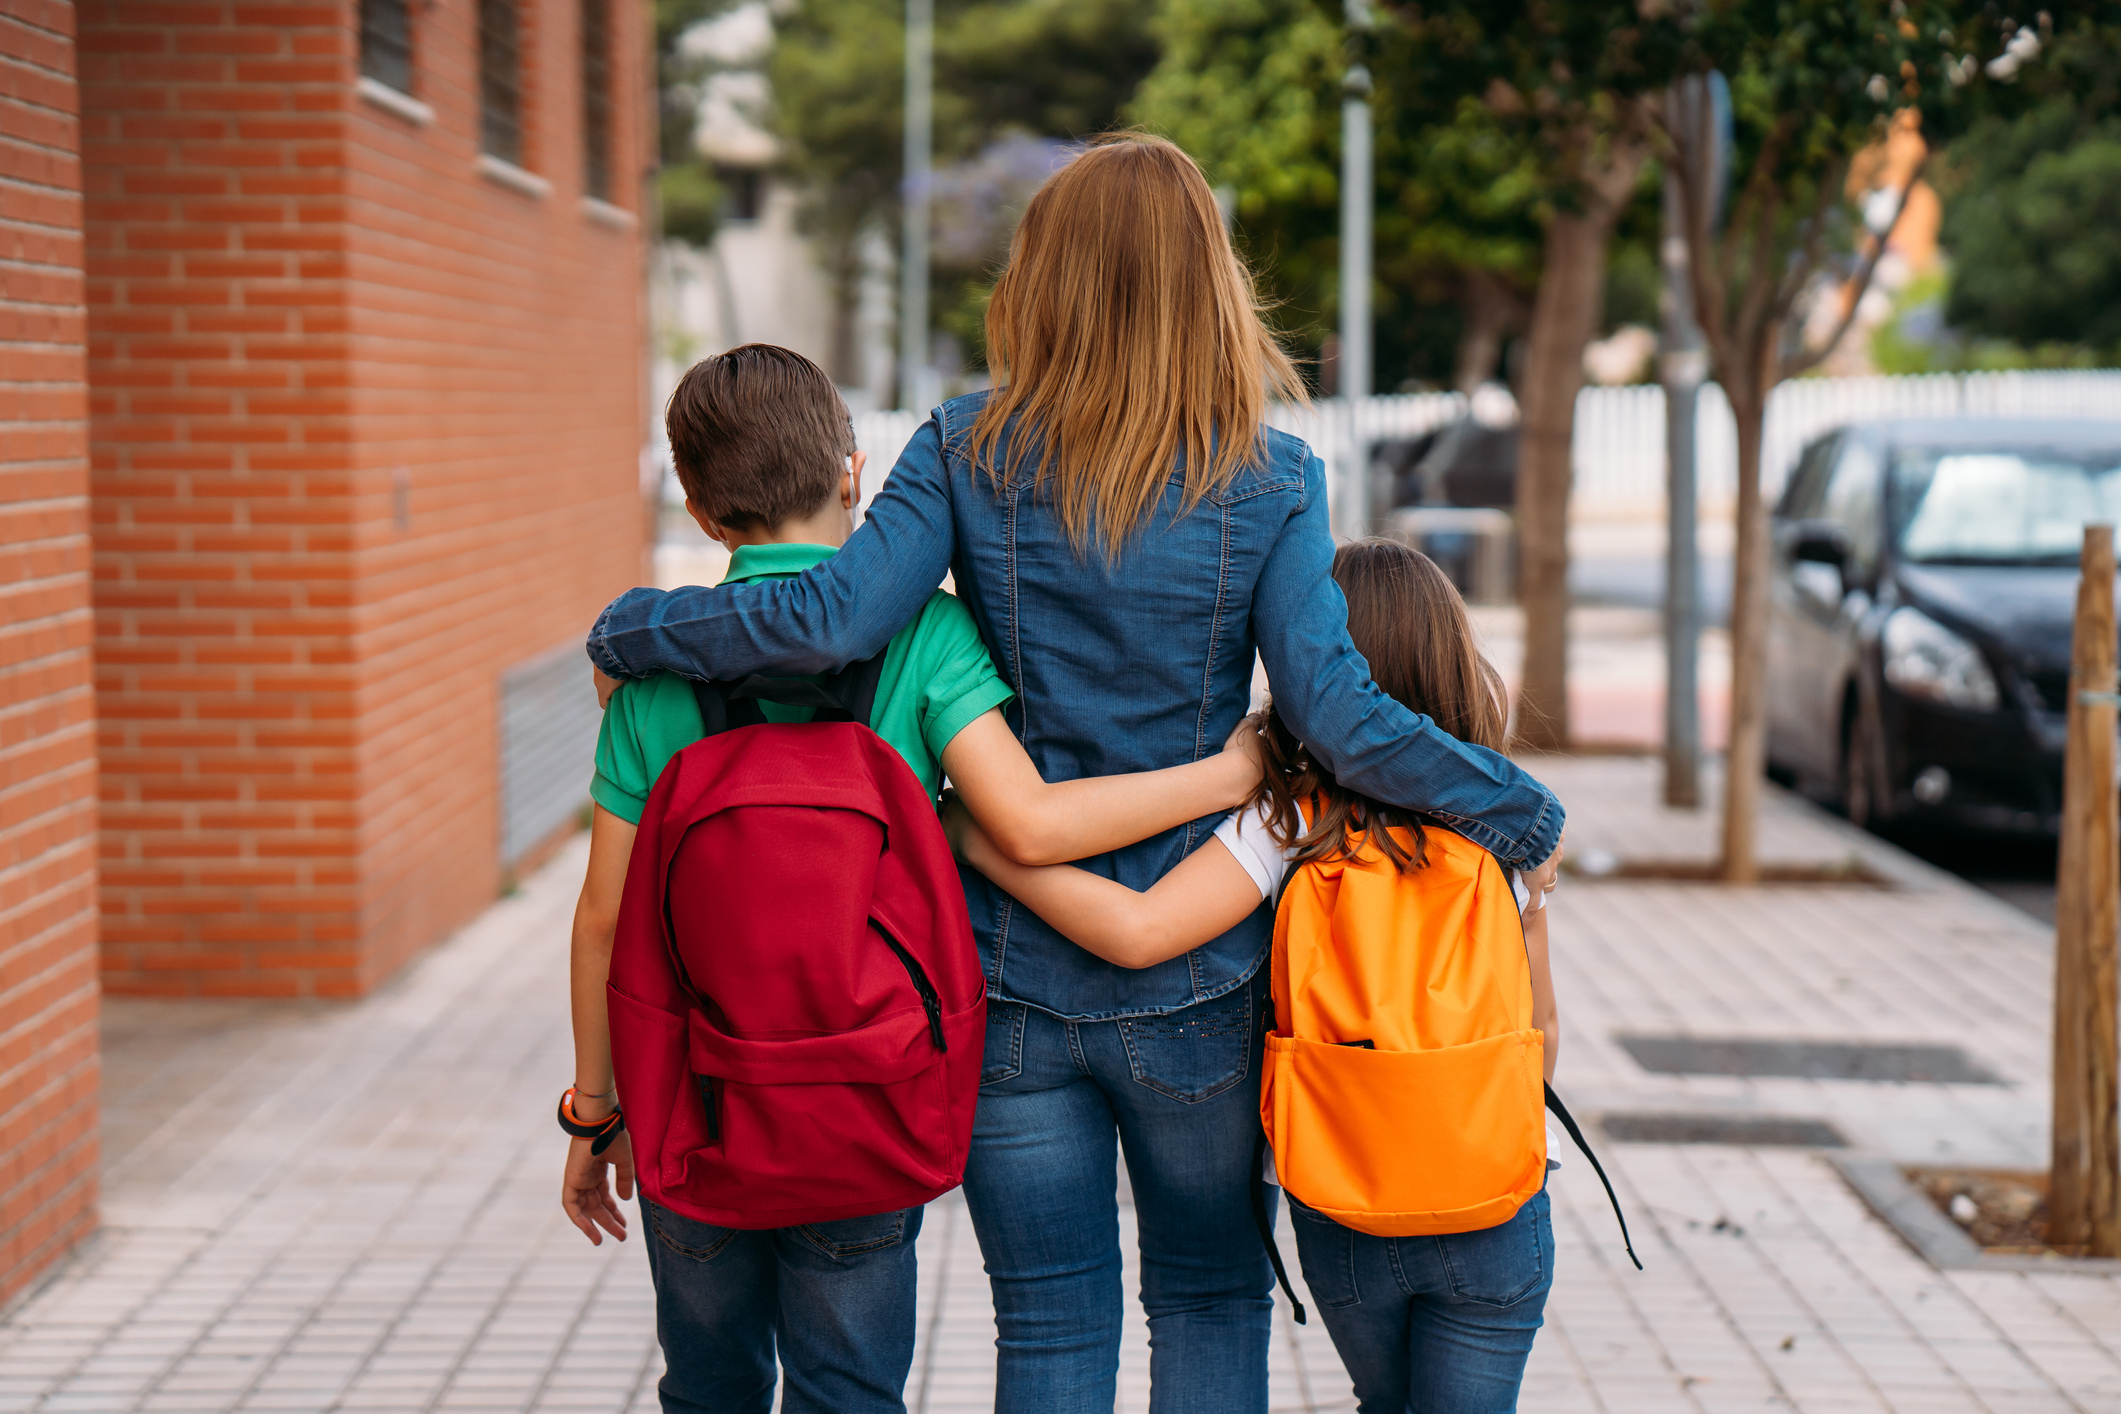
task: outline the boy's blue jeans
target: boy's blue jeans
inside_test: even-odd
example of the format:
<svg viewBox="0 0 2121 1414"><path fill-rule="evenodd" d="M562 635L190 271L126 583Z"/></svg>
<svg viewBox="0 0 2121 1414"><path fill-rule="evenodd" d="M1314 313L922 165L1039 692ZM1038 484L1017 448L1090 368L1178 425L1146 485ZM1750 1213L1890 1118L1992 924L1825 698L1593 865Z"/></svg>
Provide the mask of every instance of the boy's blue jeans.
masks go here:
<svg viewBox="0 0 2121 1414"><path fill-rule="evenodd" d="M767 1414L773 1408L776 1350L787 1381L782 1407L786 1414L901 1414L916 1327L916 1241L924 1210L913 1208L867 1217L771 1230L737 1230L700 1223L641 1197L646 1247L656 1294L658 1335L667 1367L659 1388L665 1414Z"/></svg>
<svg viewBox="0 0 2121 1414"><path fill-rule="evenodd" d="M1292 1199L1289 1205L1306 1283L1353 1383L1360 1414L1508 1414L1516 1410L1519 1386L1552 1282L1554 1255L1548 1194L1541 1190L1505 1224L1485 1230L1449 1236L1386 1238L1355 1232Z"/></svg>
<svg viewBox="0 0 2121 1414"><path fill-rule="evenodd" d="M1111 1414L1125 1308L1115 1172L1118 1153L1124 1151L1139 1234L1142 1304L1148 1316L1153 1414L1265 1414L1272 1280L1251 1211L1249 1180L1258 1130L1258 1069L1268 1003L1263 974L1219 997L1158 1017L1071 1023L1018 1003L990 1000L984 1075L964 1192L992 1286L998 1330L997 1414Z"/></svg>

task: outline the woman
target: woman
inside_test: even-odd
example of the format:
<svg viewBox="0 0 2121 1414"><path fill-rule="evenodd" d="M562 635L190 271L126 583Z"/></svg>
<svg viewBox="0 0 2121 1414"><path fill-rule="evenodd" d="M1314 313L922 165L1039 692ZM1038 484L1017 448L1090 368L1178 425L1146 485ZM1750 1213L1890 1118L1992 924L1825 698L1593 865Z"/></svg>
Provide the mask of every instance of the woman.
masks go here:
<svg viewBox="0 0 2121 1414"><path fill-rule="evenodd" d="M915 614L948 570L1017 697L1009 719L1046 780L1139 771L1215 752L1248 709L1255 651L1264 662L1287 724L1349 789L1437 816L1522 870L1552 855L1563 817L1553 797L1498 753L1459 742L1380 692L1347 637L1345 602L1334 584L1322 465L1300 441L1261 426L1269 390L1301 397L1296 371L1272 339L1200 170L1171 143L1129 135L1099 143L1049 181L1028 206L987 313L987 343L999 390L946 402L912 439L862 527L835 556L791 581L628 594L605 610L588 642L592 661L613 677L669 671L714 678L822 671L872 654ZM1064 1414L1112 1409L1123 1311L1114 1162L1123 1150L1137 1213L1155 1410L1264 1411L1271 1279L1248 1209L1259 1056L1269 1013L1260 969L1272 921L1263 908L1201 947L1153 968L1128 971L1083 951L980 877L967 874L968 906L990 979L986 1069L965 1192L993 1287L999 1344L997 1410ZM1144 890L1209 837L1215 816L1082 864Z"/></svg>

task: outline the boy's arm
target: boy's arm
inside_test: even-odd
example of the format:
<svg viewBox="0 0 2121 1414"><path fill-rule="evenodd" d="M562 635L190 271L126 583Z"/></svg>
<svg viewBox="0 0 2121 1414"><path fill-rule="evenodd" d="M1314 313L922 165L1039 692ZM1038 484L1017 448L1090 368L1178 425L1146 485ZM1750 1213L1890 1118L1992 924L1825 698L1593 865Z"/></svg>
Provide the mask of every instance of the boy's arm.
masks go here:
<svg viewBox="0 0 2121 1414"><path fill-rule="evenodd" d="M1259 886L1218 838L1192 853L1145 893L1071 865L1025 866L1006 857L961 804L950 803L944 809L945 826L959 855L1081 948L1117 966L1136 969L1150 967L1198 947L1236 926L1262 902Z"/></svg>
<svg viewBox="0 0 2121 1414"><path fill-rule="evenodd" d="M608 1115L615 1106L606 987L619 907L636 827L600 805L594 808L589 864L573 923L570 963L570 996L575 1055L575 1117L590 1124ZM591 1139L571 1138L563 1182L562 1205L571 1221L595 1244L601 1244L600 1227L623 1242L627 1221L607 1182L606 1167L616 1168L618 1200L632 1198L634 1174L628 1137L622 1132L601 1157L590 1154Z"/></svg>
<svg viewBox="0 0 2121 1414"><path fill-rule="evenodd" d="M1561 1041L1560 1024L1550 965L1548 925L1548 911L1543 905L1523 915L1524 929L1533 993L1533 1026L1544 1034L1543 1059L1543 1078L1550 1084L1555 1075Z"/></svg>
<svg viewBox="0 0 2121 1414"><path fill-rule="evenodd" d="M1244 719L1217 756L1161 770L1052 783L1044 781L998 709L990 709L956 734L940 754L944 770L999 856L1019 865L1044 865L1079 859L1117 849L1198 818L1237 808L1260 778L1256 721Z"/></svg>

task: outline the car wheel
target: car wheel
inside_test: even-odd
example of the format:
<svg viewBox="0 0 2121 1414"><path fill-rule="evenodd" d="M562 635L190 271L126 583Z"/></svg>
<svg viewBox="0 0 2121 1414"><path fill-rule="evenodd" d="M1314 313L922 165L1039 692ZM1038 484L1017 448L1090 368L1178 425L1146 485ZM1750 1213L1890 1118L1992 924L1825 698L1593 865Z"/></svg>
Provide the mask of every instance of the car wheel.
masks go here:
<svg viewBox="0 0 2121 1414"><path fill-rule="evenodd" d="M1890 813L1890 796L1885 786L1886 768L1884 742L1875 704L1861 691L1854 691L1844 715L1843 740L1841 756L1841 800L1846 817L1861 828L1871 828L1883 822Z"/></svg>

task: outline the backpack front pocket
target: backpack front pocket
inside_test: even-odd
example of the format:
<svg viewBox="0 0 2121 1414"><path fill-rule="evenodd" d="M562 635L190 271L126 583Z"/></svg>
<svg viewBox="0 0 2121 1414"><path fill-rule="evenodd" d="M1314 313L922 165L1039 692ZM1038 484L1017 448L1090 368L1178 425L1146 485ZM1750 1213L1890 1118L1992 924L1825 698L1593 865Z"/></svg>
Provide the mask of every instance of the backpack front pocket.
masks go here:
<svg viewBox="0 0 2121 1414"><path fill-rule="evenodd" d="M1543 1038L1536 1030L1491 1037L1464 1045L1415 1052L1320 1043L1280 1033L1267 1036L1267 1076L1261 1107L1282 1184L1294 1197L1338 1223L1375 1236L1411 1236L1475 1231L1505 1223L1543 1185L1545 1157L1541 1073Z"/></svg>

